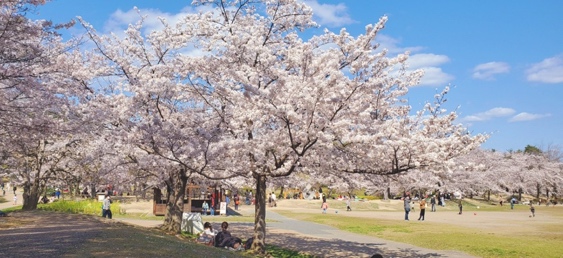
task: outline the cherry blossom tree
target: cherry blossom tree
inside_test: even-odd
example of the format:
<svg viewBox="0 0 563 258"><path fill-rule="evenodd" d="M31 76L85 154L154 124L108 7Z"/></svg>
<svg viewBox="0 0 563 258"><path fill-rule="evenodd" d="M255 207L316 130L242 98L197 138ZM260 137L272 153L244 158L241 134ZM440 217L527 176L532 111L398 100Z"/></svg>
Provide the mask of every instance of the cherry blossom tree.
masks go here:
<svg viewBox="0 0 563 258"><path fill-rule="evenodd" d="M266 188L269 180L303 174L304 169L314 170L321 178L326 170L362 174L388 175L401 173L418 168L431 169L458 155L477 147L486 137L481 135L471 136L462 126L454 125L456 112L445 113L442 106L448 89L436 96L437 101L413 116L405 97L409 88L419 82L422 71L406 72L407 53L388 58L386 49L380 50L375 38L388 20L384 16L375 24L366 26L365 34L354 37L343 28L338 34L327 30L322 34L304 40L300 32L318 26L312 19L312 9L296 0L232 1L195 0L194 6L212 6L197 14L188 14L175 25L161 18L163 28L146 34L142 33L143 21L129 26L123 38L115 36L100 36L83 21L102 61L94 65L96 76L106 76L106 85L114 90L112 108L120 111L119 126L126 135L126 141L160 160L167 167L173 166L173 174L162 173L162 179L174 185L175 199L179 200L188 177L195 174L211 179L225 179L240 176L242 180L255 183L256 189L254 250L263 253L265 249ZM178 218L180 204L171 213Z"/></svg>
<svg viewBox="0 0 563 258"><path fill-rule="evenodd" d="M0 128L1 146L3 151L4 173L9 174L18 182L24 185L24 209L35 209L40 195L53 175L65 165L70 144L75 141L74 134L79 134L80 128L78 121L74 118L79 114L76 103L82 101L89 91L86 86L88 78L81 68L83 57L74 47L79 43L74 39L64 42L56 31L70 26L74 23L55 25L48 21L42 20L33 21L25 17L26 12L45 2L37 0L7 0L0 3L0 65Z"/></svg>
<svg viewBox="0 0 563 258"><path fill-rule="evenodd" d="M417 84L422 74L419 70L410 74L406 69L408 53L388 58L386 51L377 49L376 36L384 27L388 17L383 17L375 24L366 26L365 34L353 38L344 28L337 34L328 31L304 41L299 32L316 26L312 19L312 9L297 1L193 1L197 5L213 5L212 11L189 15L172 30L166 30L161 35L175 44L191 44L204 53L200 56L184 56L179 60L184 66L193 87L221 120L226 158L221 160L234 171L246 172L256 183L255 231L253 249L264 253L265 243L265 206L267 181L273 178L290 176L305 167L328 168L342 172L384 174L402 173L415 168L436 166L451 158L477 147L487 138L481 135L471 136L463 126L454 125L455 112L446 114L441 106L444 93L437 96L437 103L427 105L426 109L413 117L404 97L409 87Z"/></svg>
<svg viewBox="0 0 563 258"><path fill-rule="evenodd" d="M167 35L172 28L163 20L163 30L145 34L142 30L145 17L139 16L139 22L130 26L122 37L115 35L100 35L86 22L81 20L89 37L96 47L91 53L98 56L89 62L93 75L105 82L96 86L104 89L111 101L107 104L116 112L115 129L120 132L121 139L117 139L141 152L134 155L136 161L143 160L152 160L154 164L139 166L143 169L151 168L158 181L165 183L169 195L164 229L176 232L180 232L186 186L189 178L197 174L212 179L219 180L237 176L227 172L230 168L222 166L209 167L213 164L212 160L226 158L221 154L224 144L221 140L221 118L211 111L209 104L198 96L205 93L194 90L190 81L189 67L181 63L182 56L185 51L185 45L172 41Z"/></svg>

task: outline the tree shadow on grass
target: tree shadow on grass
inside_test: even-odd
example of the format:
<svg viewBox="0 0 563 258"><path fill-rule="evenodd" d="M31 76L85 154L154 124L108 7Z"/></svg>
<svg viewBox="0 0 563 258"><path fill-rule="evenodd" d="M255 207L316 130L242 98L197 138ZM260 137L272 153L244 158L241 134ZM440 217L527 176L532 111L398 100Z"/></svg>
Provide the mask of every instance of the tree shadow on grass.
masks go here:
<svg viewBox="0 0 563 258"><path fill-rule="evenodd" d="M446 257L445 255L433 252L429 252L425 253L419 250L408 248L402 248L390 247L383 243L361 243L336 239L331 239L317 238L287 231L282 231L275 229L267 228L266 237L266 243L269 244L311 255L315 257L371 257L375 254L380 254L384 257ZM244 241L253 235L253 223L233 223L230 224L229 228L232 235L240 238Z"/></svg>
<svg viewBox="0 0 563 258"><path fill-rule="evenodd" d="M9 218L0 218L0 224L10 219L18 223L15 227L0 230L0 257L16 258L21 257L133 257L137 258L156 257L240 257L239 253L229 252L223 249L213 248L193 243L189 243L185 240L165 233L157 229L145 229L121 223L115 220L103 219L89 215L70 214L51 212L34 211L11 213Z"/></svg>

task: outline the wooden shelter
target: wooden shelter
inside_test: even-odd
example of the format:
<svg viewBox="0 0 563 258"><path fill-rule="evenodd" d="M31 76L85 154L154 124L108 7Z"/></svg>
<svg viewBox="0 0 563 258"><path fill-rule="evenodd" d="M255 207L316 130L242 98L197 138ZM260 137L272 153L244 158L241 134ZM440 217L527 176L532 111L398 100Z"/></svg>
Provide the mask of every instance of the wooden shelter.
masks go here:
<svg viewBox="0 0 563 258"><path fill-rule="evenodd" d="M202 206L205 201L208 203L209 207L214 209L214 215L220 215L220 203L225 201L225 190L216 185L205 189L205 187L193 184L191 181L186 188L183 211L187 213L202 212ZM154 189L153 202L153 214L157 216L164 216L166 213L166 206L168 201L160 189L155 187ZM210 210L204 215L210 215Z"/></svg>

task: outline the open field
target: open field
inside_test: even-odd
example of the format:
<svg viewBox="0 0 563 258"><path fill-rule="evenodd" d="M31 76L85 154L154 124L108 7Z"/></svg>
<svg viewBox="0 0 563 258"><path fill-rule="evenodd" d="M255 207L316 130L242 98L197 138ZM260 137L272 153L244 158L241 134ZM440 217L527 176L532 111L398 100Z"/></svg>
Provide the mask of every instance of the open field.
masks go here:
<svg viewBox="0 0 563 258"><path fill-rule="evenodd" d="M425 221L417 221L419 211L416 203L414 212L410 214L410 221L404 221L404 214L401 200L352 202L352 212L346 212L344 201L328 200L330 206L328 214L321 214L319 200L279 200L277 207L267 209L287 217L329 225L350 232L410 244L428 249L441 250L457 250L478 257L563 257L563 206L536 206L536 217L529 218L529 205L516 205L514 211L508 206L499 206L473 200L464 201L464 214L458 215L457 205L449 201L445 207L437 207L437 212L427 211ZM164 218L151 215L152 203L147 201L135 202L124 200L118 205L124 214L118 215L115 211L116 217L156 220ZM242 205L238 215L230 216L203 216L204 220L215 224L225 220L231 222L252 222L254 218L254 207ZM89 243L85 248L100 249L99 245L94 241ZM113 242L122 243L114 239L126 236L116 231ZM277 230L279 234L293 234ZM28 224L28 220L23 220L23 224ZM326 240L318 239L319 244Z"/></svg>
<svg viewBox="0 0 563 258"><path fill-rule="evenodd" d="M514 211L508 206L497 206L473 200L464 203L464 211L462 215L458 215L458 208L453 202L447 203L446 207L437 207L437 212L430 212L429 207L426 213L425 221L417 221L419 210L416 203L416 211L410 213L410 221L404 221L404 213L402 209L402 202L397 200L385 201L352 202L352 212L346 212L344 201L328 200L331 207L328 214L320 214L320 201L283 200L277 204L276 212L295 219L310 221L333 226L342 230L410 244L436 250L456 250L480 257L563 257L563 206L536 206L536 217L530 218L529 205L516 205Z"/></svg>
<svg viewBox="0 0 563 258"><path fill-rule="evenodd" d="M509 205L492 205L487 202L468 199L464 200L463 215L458 215L459 210L456 203L447 201L445 207L437 206L437 212L431 212L428 206L425 222L417 221L419 213L418 203L414 203L415 210L410 213L410 221L404 221L403 203L399 200L381 201L382 200L352 202L352 212L346 212L345 201L329 200L329 214L320 214L320 200L292 200L279 200L276 208L269 208L280 214L296 219L325 224L347 231L410 244L436 250L456 250L480 257L563 257L563 206L536 206L536 217L530 218L529 205L516 205L512 211ZM240 216L205 218L210 221L253 221L253 207L242 205ZM131 203L122 205L128 212L139 212L148 208L149 203Z"/></svg>

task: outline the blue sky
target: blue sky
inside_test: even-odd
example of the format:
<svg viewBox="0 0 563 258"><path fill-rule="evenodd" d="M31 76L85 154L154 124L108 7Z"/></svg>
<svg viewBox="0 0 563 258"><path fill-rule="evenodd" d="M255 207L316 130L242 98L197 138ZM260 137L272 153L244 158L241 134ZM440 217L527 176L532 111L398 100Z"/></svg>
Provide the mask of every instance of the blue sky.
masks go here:
<svg viewBox="0 0 563 258"><path fill-rule="evenodd" d="M421 85L413 88L409 94L410 103L417 109L447 85L451 85L446 109L458 111L460 121L474 133L487 133L492 135L482 148L502 151L523 149L528 144L543 148L550 146L563 147L563 18L563 1L557 0L529 1L448 1L444 0L426 1L322 0L303 0L313 7L315 18L321 27L336 31L344 27L354 35L362 34L366 25L376 23L382 15L390 17L378 41L393 54L411 51L410 67L424 69L426 73ZM113 0L80 1L72 0L53 0L37 10L38 17L63 23L79 15L101 32L121 33L128 23L134 22L139 18L132 7L136 6L153 21L159 15L173 21L184 13L193 11L190 0L149 1ZM74 28L71 33L79 34L79 28Z"/></svg>

